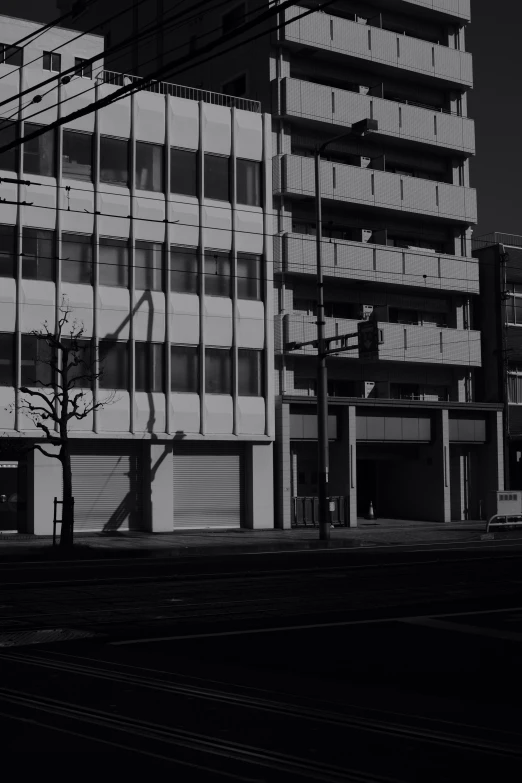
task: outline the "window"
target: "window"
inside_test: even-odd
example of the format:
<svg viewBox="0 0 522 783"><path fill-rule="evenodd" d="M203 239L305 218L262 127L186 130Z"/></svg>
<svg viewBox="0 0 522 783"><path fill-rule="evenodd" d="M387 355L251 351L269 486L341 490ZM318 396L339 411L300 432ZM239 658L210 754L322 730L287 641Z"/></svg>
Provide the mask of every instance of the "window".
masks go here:
<svg viewBox="0 0 522 783"><path fill-rule="evenodd" d="M14 339L14 334L10 333L0 333L0 386L14 386L15 382L14 373L15 362Z"/></svg>
<svg viewBox="0 0 522 783"><path fill-rule="evenodd" d="M51 52L47 52L43 51L43 69L48 71L59 72L61 71L61 56L59 53Z"/></svg>
<svg viewBox="0 0 522 783"><path fill-rule="evenodd" d="M199 348L194 346L171 345L171 391L181 393L199 393Z"/></svg>
<svg viewBox="0 0 522 783"><path fill-rule="evenodd" d="M15 277L16 272L15 257L15 226L0 225L0 277Z"/></svg>
<svg viewBox="0 0 522 783"><path fill-rule="evenodd" d="M141 142L136 142L136 189L158 192L163 192L163 147L159 145Z"/></svg>
<svg viewBox="0 0 522 783"><path fill-rule="evenodd" d="M507 283L506 315L508 324L522 325L522 284Z"/></svg>
<svg viewBox="0 0 522 783"><path fill-rule="evenodd" d="M100 388L109 389L117 389L128 390L128 343L109 340L101 340L99 346L99 356L101 376L99 382Z"/></svg>
<svg viewBox="0 0 522 783"><path fill-rule="evenodd" d="M129 185L129 149L127 140L120 139L104 136L100 136L100 181L125 186Z"/></svg>
<svg viewBox="0 0 522 783"><path fill-rule="evenodd" d="M192 196L197 196L197 153L193 151L171 148L170 153L170 162L171 166L170 181L170 192L178 194Z"/></svg>
<svg viewBox="0 0 522 783"><path fill-rule="evenodd" d="M136 342L135 347L135 387L137 392L164 392L165 388L164 377L165 372L164 353L164 345L160 343Z"/></svg>
<svg viewBox="0 0 522 783"><path fill-rule="evenodd" d="M135 288L138 290L152 290L159 291L163 290L163 245L159 243L141 241L137 241L135 248Z"/></svg>
<svg viewBox="0 0 522 783"><path fill-rule="evenodd" d="M75 340L77 349L68 355L68 384L76 388L91 388L93 383L95 373L93 345L92 340L87 339ZM72 342L69 338L62 341L70 348L72 347Z"/></svg>
<svg viewBox="0 0 522 783"><path fill-rule="evenodd" d="M509 404L522 404L522 374L515 373L508 371L508 400Z"/></svg>
<svg viewBox="0 0 522 783"><path fill-rule="evenodd" d="M198 265L198 252L197 248L183 247L171 247L170 254L170 290L176 292L197 294L199 290Z"/></svg>
<svg viewBox="0 0 522 783"><path fill-rule="evenodd" d="M22 335L21 342L21 386L34 386L51 384L53 379L53 372L51 367L48 363L52 357L52 353L51 349L45 340L32 335Z"/></svg>
<svg viewBox="0 0 522 783"><path fill-rule="evenodd" d="M83 58L75 57L75 72L78 76L86 78L92 78L92 63L88 62Z"/></svg>
<svg viewBox="0 0 522 783"><path fill-rule="evenodd" d="M92 262L93 258L92 241L92 236L84 235L66 234L62 234L61 265L61 281L88 285L92 285Z"/></svg>
<svg viewBox="0 0 522 783"><path fill-rule="evenodd" d="M55 278L55 241L54 232L45 230L26 228L24 226L22 238L22 278L27 279L53 281Z"/></svg>
<svg viewBox="0 0 522 783"><path fill-rule="evenodd" d="M15 46L11 46L7 44L0 44L0 64L4 64L3 63L14 66L22 66L22 48Z"/></svg>
<svg viewBox="0 0 522 783"><path fill-rule="evenodd" d="M204 258L205 286L204 290L206 295L214 296L231 297L231 278L230 255L228 252L207 250Z"/></svg>
<svg viewBox="0 0 522 783"><path fill-rule="evenodd" d="M237 295L239 299L262 300L262 275L261 271L262 265L262 256L254 254L244 253L237 253Z"/></svg>
<svg viewBox="0 0 522 783"><path fill-rule="evenodd" d="M100 285L121 287L128 287L129 273L128 269L129 263L128 245L126 241L116 239L100 238L99 247L99 281Z"/></svg>
<svg viewBox="0 0 522 783"><path fill-rule="evenodd" d="M246 96L247 90L247 77L246 73L244 73L227 82L223 83L222 88L223 94L236 97L242 97Z"/></svg>
<svg viewBox="0 0 522 783"><path fill-rule="evenodd" d="M25 173L39 174L45 176L55 176L55 131L52 129L33 139L24 143L23 148L23 169ZM43 130L46 126L25 122L24 125L24 137L36 131Z"/></svg>
<svg viewBox="0 0 522 783"><path fill-rule="evenodd" d="M18 138L18 128L17 123L2 119L1 124L1 133L2 145L6 146L14 141ZM14 147L13 149L0 153L0 170L7 171L17 171L17 151Z"/></svg>
<svg viewBox="0 0 522 783"><path fill-rule="evenodd" d="M254 206L261 206L261 163L242 159L237 159L237 200L238 204Z"/></svg>
<svg viewBox="0 0 522 783"><path fill-rule="evenodd" d="M228 157L205 153L204 160L204 194L206 198L226 201L230 201L229 172L229 159Z"/></svg>
<svg viewBox="0 0 522 783"><path fill-rule="evenodd" d="M223 15L222 20L222 27L223 35L230 32L245 23L245 3L241 3Z"/></svg>
<svg viewBox="0 0 522 783"><path fill-rule="evenodd" d="M80 180L88 181L92 181L92 134L67 130L63 130L63 137L62 164L62 173L64 177Z"/></svg>
<svg viewBox="0 0 522 783"><path fill-rule="evenodd" d="M232 368L231 353L230 349L207 348L205 352L205 392L211 394L217 394L230 395L232 392Z"/></svg>
<svg viewBox="0 0 522 783"><path fill-rule="evenodd" d="M263 351L246 349L238 349L238 394L241 396L263 396L264 390L264 385L263 380L264 376L263 367Z"/></svg>

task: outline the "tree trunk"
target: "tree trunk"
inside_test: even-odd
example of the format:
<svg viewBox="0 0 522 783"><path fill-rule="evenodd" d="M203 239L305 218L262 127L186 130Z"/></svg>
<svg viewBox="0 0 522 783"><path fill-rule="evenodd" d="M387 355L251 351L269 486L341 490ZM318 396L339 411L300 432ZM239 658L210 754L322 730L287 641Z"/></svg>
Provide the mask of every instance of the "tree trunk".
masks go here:
<svg viewBox="0 0 522 783"><path fill-rule="evenodd" d="M66 442L62 444L60 451L60 460L62 465L63 481L63 495L62 520L60 542L60 546L65 547L72 547L73 543L74 517L74 501L72 493L72 477L71 458L69 444Z"/></svg>

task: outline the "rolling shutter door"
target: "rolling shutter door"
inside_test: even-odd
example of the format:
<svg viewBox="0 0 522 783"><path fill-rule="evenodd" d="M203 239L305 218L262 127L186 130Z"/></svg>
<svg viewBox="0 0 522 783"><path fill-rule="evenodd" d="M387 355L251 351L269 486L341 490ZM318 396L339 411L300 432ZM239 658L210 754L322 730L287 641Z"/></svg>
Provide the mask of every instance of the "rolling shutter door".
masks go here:
<svg viewBox="0 0 522 783"><path fill-rule="evenodd" d="M140 529L141 521L141 495L142 481L140 460L136 451L122 444L123 446L83 448L75 446L71 456L72 466L73 493L75 500L75 531L120 531Z"/></svg>
<svg viewBox="0 0 522 783"><path fill-rule="evenodd" d="M242 450L207 445L203 448L187 447L174 453L174 528L200 528L204 527L223 528L240 528L243 513L244 459Z"/></svg>

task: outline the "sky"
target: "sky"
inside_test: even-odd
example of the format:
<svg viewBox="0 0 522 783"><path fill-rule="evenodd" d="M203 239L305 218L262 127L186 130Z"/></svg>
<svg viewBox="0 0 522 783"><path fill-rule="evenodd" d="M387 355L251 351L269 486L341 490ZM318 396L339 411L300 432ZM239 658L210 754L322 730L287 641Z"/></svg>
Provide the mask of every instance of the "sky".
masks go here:
<svg viewBox="0 0 522 783"><path fill-rule="evenodd" d="M497 231L522 235L522 145L520 140L522 125L521 79L522 73L522 47L520 37L522 26L522 3L518 0L471 0L472 22L467 31L467 48L474 55L474 73L475 87L469 98L469 115L476 120L477 154L471 165L471 184L478 189L478 224L474 233L476 237L493 231ZM47 22L59 16L55 0L1 0L1 13Z"/></svg>

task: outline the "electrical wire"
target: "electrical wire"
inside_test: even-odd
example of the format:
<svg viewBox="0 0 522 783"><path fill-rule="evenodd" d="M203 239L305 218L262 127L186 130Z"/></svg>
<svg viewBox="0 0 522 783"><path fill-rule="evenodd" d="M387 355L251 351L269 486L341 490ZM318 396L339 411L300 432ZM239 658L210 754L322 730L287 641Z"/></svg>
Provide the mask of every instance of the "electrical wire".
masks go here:
<svg viewBox="0 0 522 783"><path fill-rule="evenodd" d="M37 30L30 33L12 44L5 44L6 48L16 47L24 49L28 44L33 42L46 32L54 27L58 26L70 16L78 18L99 1L97 0L77 0L73 4L72 9L51 22L47 23Z"/></svg>

